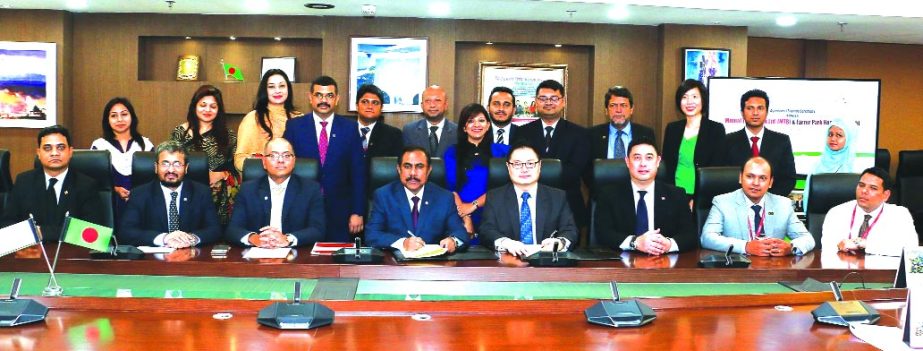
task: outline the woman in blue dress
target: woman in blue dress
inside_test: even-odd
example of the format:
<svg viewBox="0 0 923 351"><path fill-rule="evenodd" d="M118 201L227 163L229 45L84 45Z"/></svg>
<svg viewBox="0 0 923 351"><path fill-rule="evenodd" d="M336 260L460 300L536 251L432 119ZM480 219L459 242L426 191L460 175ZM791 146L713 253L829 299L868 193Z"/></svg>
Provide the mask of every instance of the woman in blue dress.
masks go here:
<svg viewBox="0 0 923 351"><path fill-rule="evenodd" d="M95 140L91 145L91 149L109 151L111 156L111 169L113 184L113 198L115 214L117 219L128 200L132 186L131 179L133 154L138 151L153 151L153 144L148 138L141 135L138 131L139 120L130 101L123 97L117 97L110 100L104 108L101 121L103 137Z"/></svg>
<svg viewBox="0 0 923 351"><path fill-rule="evenodd" d="M459 114L458 125L458 143L448 148L443 156L446 170L446 178L448 190L453 191L459 216L463 219L465 227L473 240L480 221L481 208L485 205L488 182L489 160L493 158L505 157L509 151L509 146L490 142L493 134L486 109L479 104L473 103L464 107Z"/></svg>

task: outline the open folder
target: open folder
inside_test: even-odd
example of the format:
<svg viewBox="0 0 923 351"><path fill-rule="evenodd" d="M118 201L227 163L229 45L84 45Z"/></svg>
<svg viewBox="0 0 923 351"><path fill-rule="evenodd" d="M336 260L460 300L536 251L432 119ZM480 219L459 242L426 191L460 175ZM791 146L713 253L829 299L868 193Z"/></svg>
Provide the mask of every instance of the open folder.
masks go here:
<svg viewBox="0 0 923 351"><path fill-rule="evenodd" d="M436 244L428 244L416 250L410 251L401 250L401 254L406 258L425 258L439 256L447 253L447 249Z"/></svg>

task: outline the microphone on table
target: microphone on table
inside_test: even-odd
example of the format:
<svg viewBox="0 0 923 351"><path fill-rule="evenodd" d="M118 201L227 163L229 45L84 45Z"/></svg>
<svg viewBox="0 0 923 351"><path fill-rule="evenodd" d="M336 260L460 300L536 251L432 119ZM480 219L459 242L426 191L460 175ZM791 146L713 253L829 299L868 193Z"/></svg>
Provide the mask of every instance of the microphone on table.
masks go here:
<svg viewBox="0 0 923 351"><path fill-rule="evenodd" d="M719 254L708 255L704 257L698 262L698 266L702 268L746 268L750 266L751 262L749 259L740 254L732 254L734 246L730 245L725 253Z"/></svg>
<svg viewBox="0 0 923 351"><path fill-rule="evenodd" d="M21 282L21 278L14 278L9 298L0 300L0 327L8 327L37 322L45 320L48 311L47 307L31 299L18 299Z"/></svg>
<svg viewBox="0 0 923 351"><path fill-rule="evenodd" d="M301 281L296 281L294 287L294 293L293 302L276 302L260 310L257 319L257 323L270 327L278 329L311 329L332 324L334 320L335 313L329 308L321 304L313 302L302 303L301 298Z"/></svg>
<svg viewBox="0 0 923 351"><path fill-rule="evenodd" d="M111 236L114 246L111 246L109 251L103 252L91 251L90 256L93 259L114 259L137 260L143 259L145 253L133 245L119 245L116 234Z"/></svg>
<svg viewBox="0 0 923 351"><path fill-rule="evenodd" d="M559 255L558 251L560 248L561 240L556 237L558 230L554 230L549 237L556 240L553 244L553 249L551 253L539 251L524 259L530 266L537 267L569 267L577 265L578 261L568 253L561 254Z"/></svg>
<svg viewBox="0 0 923 351"><path fill-rule="evenodd" d="M361 247L362 242L360 237L355 237L355 248L342 248L336 251L333 255L333 261L337 263L362 264L375 264L383 262L384 257L384 253L380 250L370 247Z"/></svg>
<svg viewBox="0 0 923 351"><path fill-rule="evenodd" d="M831 301L825 302L811 312L816 322L843 326L847 326L852 323L867 324L874 324L880 319L880 315L876 309L861 301L855 300L843 301L843 296L840 287L836 281L831 281L830 285L836 301Z"/></svg>
<svg viewBox="0 0 923 351"><path fill-rule="evenodd" d="M621 327L636 327L648 324L656 318L655 312L647 305L637 300L621 301L617 286L617 282L613 281L610 283L613 299L610 301L599 301L584 311L587 322L600 325L618 328Z"/></svg>

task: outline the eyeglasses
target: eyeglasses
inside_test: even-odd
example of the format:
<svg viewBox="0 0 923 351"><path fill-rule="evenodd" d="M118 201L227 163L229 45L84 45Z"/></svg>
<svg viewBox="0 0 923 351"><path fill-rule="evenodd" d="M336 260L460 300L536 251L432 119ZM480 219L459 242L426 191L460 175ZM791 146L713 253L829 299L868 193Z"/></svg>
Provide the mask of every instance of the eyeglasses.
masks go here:
<svg viewBox="0 0 923 351"><path fill-rule="evenodd" d="M322 94L324 93L317 92L319 93L315 93L312 95L315 99L322 100L326 99L329 100L333 100L336 96L336 94L332 93Z"/></svg>
<svg viewBox="0 0 923 351"><path fill-rule="evenodd" d="M540 102L545 103L550 102L555 103L559 103L563 98L559 96L545 97L547 96L541 96L536 99Z"/></svg>
<svg viewBox="0 0 923 351"><path fill-rule="evenodd" d="M268 158L273 161L289 161L295 158L294 154L289 153L285 152L287 153L272 153L268 155Z"/></svg>
<svg viewBox="0 0 923 351"><path fill-rule="evenodd" d="M514 169L522 169L523 167L527 170L530 170L535 168L541 161L540 160L538 161L516 162L508 162L507 164Z"/></svg>
<svg viewBox="0 0 923 351"><path fill-rule="evenodd" d="M159 166L165 169L167 169L171 167L176 168L182 168L184 165L184 163L179 161L163 161L159 163Z"/></svg>
<svg viewBox="0 0 923 351"><path fill-rule="evenodd" d="M359 104L366 105L378 106L381 105L381 101L378 100L362 99L360 101L359 99Z"/></svg>

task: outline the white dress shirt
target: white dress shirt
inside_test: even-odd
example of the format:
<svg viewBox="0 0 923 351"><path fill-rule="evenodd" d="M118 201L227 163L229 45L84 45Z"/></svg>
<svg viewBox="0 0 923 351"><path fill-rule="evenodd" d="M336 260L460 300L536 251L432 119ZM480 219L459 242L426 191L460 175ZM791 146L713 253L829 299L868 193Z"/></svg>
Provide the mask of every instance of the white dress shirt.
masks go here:
<svg viewBox="0 0 923 351"><path fill-rule="evenodd" d="M756 134L752 134L750 130L751 129L749 129L745 127L744 129L747 136L747 144L752 146L752 137L758 137L757 146L762 151L762 147L763 137L765 133L765 126L760 129L760 131Z"/></svg>
<svg viewBox="0 0 923 351"><path fill-rule="evenodd" d="M326 128L323 128L326 130L328 138L328 146L329 144L329 140L334 137L331 133L332 125L334 118L334 114L332 114L325 120L320 118L317 114L312 112L312 116L314 121L315 127L316 140L320 143L320 137L322 128L321 121L327 122Z"/></svg>
<svg viewBox="0 0 923 351"><path fill-rule="evenodd" d="M285 179L281 184L277 184L268 176L267 176L270 192L270 217L269 226L282 230L282 215L285 196L291 176ZM243 236L240 240L245 246L253 246L249 241L250 234L258 234L260 233L251 232ZM291 246L297 246L297 237L290 234L285 234L289 241Z"/></svg>
<svg viewBox="0 0 923 351"><path fill-rule="evenodd" d="M892 204L884 203L870 213L866 213L863 209L857 206L856 199L833 207L829 210L824 220L821 240L823 252L836 251L838 243L845 239L859 237L859 230L866 214L872 215L869 223L871 228L866 239L866 246L865 253L874 255L900 256L904 247L915 247L919 245L918 238L912 216L905 207ZM876 223L875 218L881 214ZM850 218L855 210L855 216Z"/></svg>
<svg viewBox="0 0 923 351"><path fill-rule="evenodd" d="M640 195L637 191L648 191L645 195L645 203L648 215L648 229L657 229L654 224L655 184L657 182L652 182L648 188L641 188L633 182L631 182L634 204L636 214L637 212L637 206ZM631 243L634 239L635 235L630 235L620 244L620 249L625 250L631 250ZM667 252L678 252L679 250L677 243L673 238L669 238L671 245ZM665 236L671 233L660 233Z"/></svg>
<svg viewBox="0 0 923 351"><path fill-rule="evenodd" d="M63 187L64 180L65 180L69 170L67 167L63 172L54 177L49 176L47 173L44 173L45 179L45 189L47 189L49 182L51 178L57 179L57 183L53 186L56 196L56 201L59 203Z"/></svg>
<svg viewBox="0 0 923 351"><path fill-rule="evenodd" d="M176 203L177 209L178 214L182 214L181 209L182 204L186 199L182 197L182 189L184 184L182 181L179 186L174 190L169 189L161 184L160 187L163 193L164 198L166 211L168 218L169 223L169 210L171 199L172 201L171 193L175 191L178 194ZM154 245L159 246L166 246L165 240L165 236L170 233L161 233L155 237L153 241ZM196 246L202 240L196 235L192 233L187 233L196 237Z"/></svg>

